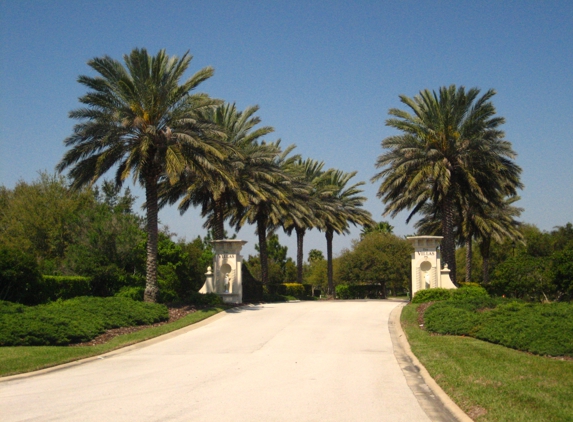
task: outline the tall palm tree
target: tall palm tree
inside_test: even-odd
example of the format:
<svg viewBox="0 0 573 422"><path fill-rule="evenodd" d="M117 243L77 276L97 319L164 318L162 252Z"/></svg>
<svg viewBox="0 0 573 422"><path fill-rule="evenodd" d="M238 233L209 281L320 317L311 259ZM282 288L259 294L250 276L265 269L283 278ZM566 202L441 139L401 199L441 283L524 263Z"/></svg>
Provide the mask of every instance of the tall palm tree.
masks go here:
<svg viewBox="0 0 573 422"><path fill-rule="evenodd" d="M291 200L295 209L291 211L287 209L282 225L285 232L290 236L294 230L297 237L297 282L302 284L303 280L304 246L304 238L306 231L320 226L320 220L317 218L318 210L321 205L321 198L328 193L328 186L325 185L324 181L326 173L323 171L324 163L309 158L304 161L300 159L296 162L293 172L294 180L300 184L299 194L294 196Z"/></svg>
<svg viewBox="0 0 573 422"><path fill-rule="evenodd" d="M258 236L261 265L261 276L263 284L268 284L268 267L267 234L279 227L285 214L285 205L292 203L293 192L292 177L284 170L298 159L298 155L287 157L296 146L292 145L283 151L280 147L280 140L273 143L254 143L250 145L251 151L246 154L248 158L239 172L237 194L241 197L235 208L228 211L230 219L230 224L238 230L246 224L256 224L256 232ZM291 211L295 210L293 205Z"/></svg>
<svg viewBox="0 0 573 422"><path fill-rule="evenodd" d="M505 122L503 118L495 116L495 108L490 100L495 94L495 90L489 90L479 98L480 89L472 88L466 92L465 88L452 86L440 88L438 93L425 90L413 98L401 95L400 100L411 109L412 113L397 109L390 109L389 114L396 117L387 120L386 125L398 129L402 134L385 138L381 145L389 150L378 157L376 167L382 170L372 178L372 182L381 181L377 196L386 204L385 215L396 216L400 211L411 210L407 222L428 203L435 209L440 209L442 233L443 237L442 252L444 262L450 267L453 280L456 284L455 244L454 225L457 211L456 202L460 198L474 198L486 204L500 196L491 192L502 192L513 196L521 185L519 181L520 169L512 160L516 157L510 143L504 140L504 133L497 128Z"/></svg>
<svg viewBox="0 0 573 422"><path fill-rule="evenodd" d="M328 294L335 297L335 293L333 280L332 253L332 245L334 233L341 234L349 233L349 224L365 226L371 226L375 224L371 217L370 213L362 208L366 198L358 195L363 192L359 187L365 184L360 182L347 186L351 179L355 176L357 172L346 173L339 170L332 169L328 171L328 179L323 182L327 185L331 187L331 193L323 197L322 206L318 211L318 215L321 222L320 230L324 232L327 242L327 262Z"/></svg>
<svg viewBox="0 0 573 422"><path fill-rule="evenodd" d="M145 301L157 301L158 183L163 180L176 181L185 168L200 174L204 169L214 170L224 157L221 143L217 137L219 133L208 123L201 121L199 112L219 103L204 94L190 94L200 83L212 76L213 68L205 67L179 85L179 83L192 58L187 52L180 58L175 56L169 57L163 49L155 56L150 56L146 49L135 49L128 55L124 55L124 65L108 56L92 59L88 63L100 76L80 76L78 81L90 90L78 100L85 106L70 112L70 117L80 121L74 126L73 134L63 142L69 148L56 168L61 172L70 166L69 175L73 181L72 186L76 188L91 184L113 167L117 167L115 181L120 186L130 175L144 187L146 196L147 228L147 266Z"/></svg>
<svg viewBox="0 0 573 422"><path fill-rule="evenodd" d="M244 111L238 111L235 104L220 104L216 109L208 109L202 114L205 119L218 127L227 136L225 141L231 150L226 156L222 169L217 168L206 177L197 177L193 174L185 172L176 184L166 184L162 189L162 204L179 202L178 208L182 214L191 206L201 206L202 216L207 218L205 227L213 230L213 240L220 240L224 238L224 221L229 215L229 211L238 205L247 206L246 198L239 191L239 175L242 168L251 161L261 159L260 151L253 147L259 138L274 131L272 127L267 126L254 129L260 122L260 118L254 115L259 110L258 106L247 107Z"/></svg>

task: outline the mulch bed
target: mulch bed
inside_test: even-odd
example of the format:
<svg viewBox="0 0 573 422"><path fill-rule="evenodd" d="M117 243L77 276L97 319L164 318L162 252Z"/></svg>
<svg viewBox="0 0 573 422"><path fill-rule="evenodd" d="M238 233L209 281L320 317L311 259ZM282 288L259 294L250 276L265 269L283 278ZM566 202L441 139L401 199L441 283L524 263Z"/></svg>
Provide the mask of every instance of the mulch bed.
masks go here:
<svg viewBox="0 0 573 422"><path fill-rule="evenodd" d="M113 338L120 335L136 332L146 328L164 325L175 321L189 314L196 312L199 308L192 305L177 305L167 304L169 312L169 320L149 325L143 325L127 327L121 327L108 330L106 332L87 342L70 344L69 347L94 346L103 344L109 341Z"/></svg>

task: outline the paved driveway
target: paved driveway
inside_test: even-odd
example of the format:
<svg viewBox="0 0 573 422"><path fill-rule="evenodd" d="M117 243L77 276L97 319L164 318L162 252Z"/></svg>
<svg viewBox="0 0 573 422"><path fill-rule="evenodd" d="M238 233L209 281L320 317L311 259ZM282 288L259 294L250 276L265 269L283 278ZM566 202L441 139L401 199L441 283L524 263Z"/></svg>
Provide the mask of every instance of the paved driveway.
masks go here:
<svg viewBox="0 0 573 422"><path fill-rule="evenodd" d="M234 310L204 326L136 349L44 374L0 383L0 420L5 421L315 421L429 421L408 385L394 355L388 328L389 313L400 304L390 301L330 301L269 304Z"/></svg>

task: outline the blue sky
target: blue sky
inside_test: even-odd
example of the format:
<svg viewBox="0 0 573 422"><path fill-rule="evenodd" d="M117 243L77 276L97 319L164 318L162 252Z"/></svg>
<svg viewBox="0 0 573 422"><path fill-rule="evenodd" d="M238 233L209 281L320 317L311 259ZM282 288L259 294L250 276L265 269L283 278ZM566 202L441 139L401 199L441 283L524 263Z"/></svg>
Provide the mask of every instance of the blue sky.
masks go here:
<svg viewBox="0 0 573 422"><path fill-rule="evenodd" d="M284 145L295 144L300 155L324 161L327 167L359 172L355 181L365 181L366 207L376 220L382 220L383 205L376 197L377 186L370 183L376 157L382 153L380 141L396 132L385 126L388 109L401 106L398 95L414 96L421 90L453 84L498 91L493 100L499 115L507 119L503 129L518 155L517 162L523 169L522 220L546 230L573 221L573 6L570 1L353 1L207 1L54 1L0 0L0 184L12 188L18 180L33 181L40 170L52 171L64 153L63 141L71 132L73 124L67 113L79 105L77 98L86 92L76 81L79 74L92 74L86 60L106 54L118 59L136 47L144 47L154 54L163 47L171 55L183 55L188 49L194 57L188 75L209 64L215 68L215 76L200 86L200 91L244 107L258 103L263 124L276 128L269 140L281 138ZM159 218L181 237L192 238L205 232L196 213L191 212L181 217L174 208L161 210ZM390 221L398 235L407 235L415 231L402 215ZM325 251L324 235L310 232L304 250L315 248ZM359 229L353 229L351 235L335 237L334 252L350 246L350 239L358 237ZM238 236L248 241L246 253L254 253L254 227L244 227ZM289 246L289 254L294 257L295 241L281 234L281 241Z"/></svg>

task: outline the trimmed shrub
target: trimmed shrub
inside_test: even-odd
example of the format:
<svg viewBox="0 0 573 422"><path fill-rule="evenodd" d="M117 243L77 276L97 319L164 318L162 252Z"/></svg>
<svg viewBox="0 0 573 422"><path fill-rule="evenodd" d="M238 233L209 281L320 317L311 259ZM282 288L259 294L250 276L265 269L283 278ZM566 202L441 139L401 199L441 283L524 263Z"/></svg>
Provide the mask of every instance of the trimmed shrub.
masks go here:
<svg viewBox="0 0 573 422"><path fill-rule="evenodd" d="M424 313L424 325L427 330L441 334L464 335L469 335L473 328L479 323L480 315L470 310L457 307L450 302L442 301L431 305Z"/></svg>
<svg viewBox="0 0 573 422"><path fill-rule="evenodd" d="M307 284L303 283L304 291L304 295L308 297L311 297L313 294L313 285L311 284Z"/></svg>
<svg viewBox="0 0 573 422"><path fill-rule="evenodd" d="M37 293L38 303L46 303L60 299L64 300L71 299L75 297L91 295L92 291L91 282L90 278L79 276L60 276L44 275L41 282Z"/></svg>
<svg viewBox="0 0 573 422"><path fill-rule="evenodd" d="M337 298L342 299L365 299L367 298L372 299L385 298L384 291L381 285L377 284L359 285L355 285L351 284L349 285L340 285L336 286L336 292Z"/></svg>
<svg viewBox="0 0 573 422"><path fill-rule="evenodd" d="M215 306L223 304L221 297L214 293L208 293L204 294L202 293L194 292L189 294L186 298L186 302L192 303L196 305L207 306Z"/></svg>
<svg viewBox="0 0 573 422"><path fill-rule="evenodd" d="M129 326L150 324L166 320L170 317L167 308L163 305L134 301L126 298L116 297L105 298L91 297L79 297L65 301L59 301L33 307L6 305L4 301L0 305L0 346L64 345L91 340L108 329Z"/></svg>
<svg viewBox="0 0 573 422"><path fill-rule="evenodd" d="M412 303L421 303L446 300L450 299L451 294L449 289L439 288L432 288L430 289L420 290L415 293Z"/></svg>

